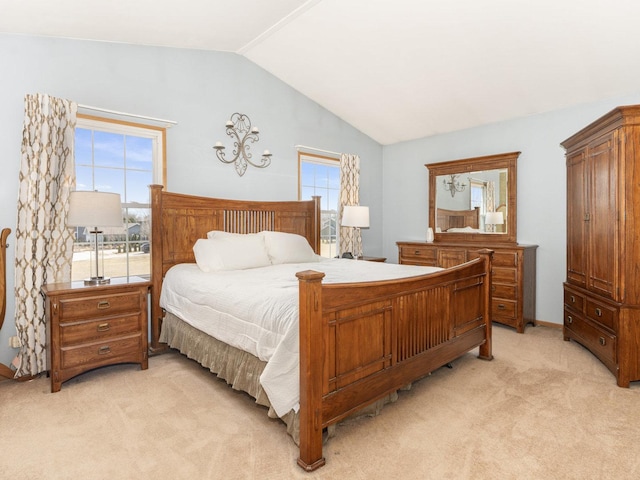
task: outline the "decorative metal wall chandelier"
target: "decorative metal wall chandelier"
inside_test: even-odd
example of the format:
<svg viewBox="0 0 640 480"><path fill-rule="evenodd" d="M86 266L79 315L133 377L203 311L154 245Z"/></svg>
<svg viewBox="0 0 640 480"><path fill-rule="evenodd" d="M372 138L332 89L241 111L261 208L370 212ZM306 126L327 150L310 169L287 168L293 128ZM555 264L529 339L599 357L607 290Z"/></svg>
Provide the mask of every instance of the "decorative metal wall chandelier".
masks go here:
<svg viewBox="0 0 640 480"><path fill-rule="evenodd" d="M259 131L257 127L252 127L250 119L246 114L234 113L229 121L226 122L226 134L234 138L234 143L233 158L228 160L225 158L224 145L218 141L213 147L216 151L217 158L224 163L234 163L236 171L239 176L243 176L249 164L258 168L264 168L270 165L272 154L267 150L264 151L259 163L255 163L251 161L252 155L250 152L250 143L256 143L259 139Z"/></svg>
<svg viewBox="0 0 640 480"><path fill-rule="evenodd" d="M461 175L457 174L451 174L447 180L447 178L443 179L443 185L445 190L449 191L452 197L454 197L456 193L463 191L467 185L461 182L458 178Z"/></svg>

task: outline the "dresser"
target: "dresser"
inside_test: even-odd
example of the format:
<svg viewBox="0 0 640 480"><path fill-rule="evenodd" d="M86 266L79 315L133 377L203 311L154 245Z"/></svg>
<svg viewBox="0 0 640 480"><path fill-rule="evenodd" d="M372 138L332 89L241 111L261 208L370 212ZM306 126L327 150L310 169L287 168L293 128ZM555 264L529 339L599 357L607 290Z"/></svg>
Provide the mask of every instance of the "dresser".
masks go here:
<svg viewBox="0 0 640 480"><path fill-rule="evenodd" d="M519 333L524 333L526 324L533 324L535 320L536 276L536 245L487 245L439 242L397 242L399 253L399 263L403 264L433 266L448 268L479 257L478 251L486 248L494 251L492 263L492 321L513 327Z"/></svg>
<svg viewBox="0 0 640 480"><path fill-rule="evenodd" d="M566 150L567 184L567 271L564 286L564 339L577 341L591 351L613 373L619 386L628 387L630 382L640 380L640 274L637 269L640 262L640 167L640 105L616 108L561 143Z"/></svg>
<svg viewBox="0 0 640 480"><path fill-rule="evenodd" d="M148 369L148 339L147 300L150 282L138 277L112 278L110 284L85 286L83 281L66 283L47 284L42 287L45 303L47 334L47 359L52 392L58 392L63 382L69 379L94 368L121 363L138 363L142 369Z"/></svg>

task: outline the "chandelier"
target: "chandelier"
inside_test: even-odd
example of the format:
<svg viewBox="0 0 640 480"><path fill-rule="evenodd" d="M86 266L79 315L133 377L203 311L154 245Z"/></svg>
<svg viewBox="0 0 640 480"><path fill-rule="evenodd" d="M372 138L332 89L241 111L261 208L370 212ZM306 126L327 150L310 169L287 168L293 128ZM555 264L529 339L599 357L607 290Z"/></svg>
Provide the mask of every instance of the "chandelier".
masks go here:
<svg viewBox="0 0 640 480"><path fill-rule="evenodd" d="M467 185L463 183L462 184L458 178L459 174L452 174L447 178L443 178L443 185L445 190L449 191L452 197L454 197L456 193L461 192L465 189Z"/></svg>

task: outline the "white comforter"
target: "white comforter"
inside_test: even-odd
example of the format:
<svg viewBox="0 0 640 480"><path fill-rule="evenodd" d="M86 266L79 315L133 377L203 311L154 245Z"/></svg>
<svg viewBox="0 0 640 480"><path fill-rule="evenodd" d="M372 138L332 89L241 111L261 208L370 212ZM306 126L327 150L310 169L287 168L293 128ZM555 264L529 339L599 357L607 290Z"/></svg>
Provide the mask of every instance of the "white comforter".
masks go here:
<svg viewBox="0 0 640 480"><path fill-rule="evenodd" d="M160 302L162 307L196 328L223 342L248 352L267 362L260 381L276 413L281 417L293 408L296 412L299 407L299 347L298 312L298 280L294 274L307 269L325 272L324 283L358 282L390 279L420 275L441 269L433 267L423 267L341 259L324 259L316 263L283 264L251 269L208 273L203 272L194 264L183 264L175 266L168 271L163 284Z"/></svg>

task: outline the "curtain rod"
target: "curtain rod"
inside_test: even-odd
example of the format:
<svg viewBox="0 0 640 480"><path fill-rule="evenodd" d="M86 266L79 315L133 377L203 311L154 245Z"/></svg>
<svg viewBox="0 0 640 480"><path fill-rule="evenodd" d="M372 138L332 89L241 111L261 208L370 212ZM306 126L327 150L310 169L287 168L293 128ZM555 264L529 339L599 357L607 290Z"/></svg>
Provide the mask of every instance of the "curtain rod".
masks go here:
<svg viewBox="0 0 640 480"><path fill-rule="evenodd" d="M303 149L315 151L334 155L339 156L343 155L342 154L342 153L335 152L307 146L301 145L294 145L294 148L299 149L297 150Z"/></svg>
<svg viewBox="0 0 640 480"><path fill-rule="evenodd" d="M172 125L177 125L177 121L162 119L146 116L136 114L132 114L128 113L105 109L103 108L91 106L80 104L78 104L78 108L112 114L153 121L161 123L166 123Z"/></svg>

